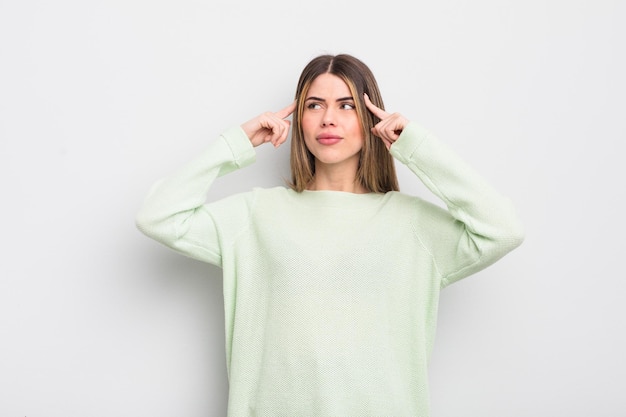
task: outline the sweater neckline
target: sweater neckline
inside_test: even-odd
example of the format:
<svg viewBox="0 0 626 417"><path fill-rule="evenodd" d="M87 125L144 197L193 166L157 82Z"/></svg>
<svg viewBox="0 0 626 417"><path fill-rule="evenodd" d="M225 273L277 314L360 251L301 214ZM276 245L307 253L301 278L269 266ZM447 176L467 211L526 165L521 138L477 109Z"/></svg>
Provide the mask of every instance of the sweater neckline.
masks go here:
<svg viewBox="0 0 626 417"><path fill-rule="evenodd" d="M357 209L360 208L366 208L379 203L384 198L386 194L380 193L355 193L342 191L324 190L306 190L299 192L292 189L288 189L289 194L296 200L309 205L333 206Z"/></svg>

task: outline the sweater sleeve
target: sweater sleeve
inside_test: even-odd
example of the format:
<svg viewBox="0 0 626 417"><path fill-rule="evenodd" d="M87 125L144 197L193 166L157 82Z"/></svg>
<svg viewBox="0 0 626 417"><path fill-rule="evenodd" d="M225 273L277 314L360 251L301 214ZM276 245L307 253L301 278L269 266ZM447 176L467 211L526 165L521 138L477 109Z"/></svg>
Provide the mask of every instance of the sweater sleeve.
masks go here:
<svg viewBox="0 0 626 417"><path fill-rule="evenodd" d="M170 176L158 181L152 186L135 219L138 229L147 236L189 257L221 266L220 234L211 214L205 205L210 187L216 178L255 162L256 153L245 133L239 126L224 132L220 137L198 156ZM246 211L246 207L237 208Z"/></svg>
<svg viewBox="0 0 626 417"><path fill-rule="evenodd" d="M408 167L430 190L444 202L448 210L431 218L437 220L436 233L429 241L423 242L430 252L441 276L441 287L445 287L490 265L521 244L524 238L523 228L510 200L497 192L480 176L434 135L414 122L410 122L390 150L393 156Z"/></svg>

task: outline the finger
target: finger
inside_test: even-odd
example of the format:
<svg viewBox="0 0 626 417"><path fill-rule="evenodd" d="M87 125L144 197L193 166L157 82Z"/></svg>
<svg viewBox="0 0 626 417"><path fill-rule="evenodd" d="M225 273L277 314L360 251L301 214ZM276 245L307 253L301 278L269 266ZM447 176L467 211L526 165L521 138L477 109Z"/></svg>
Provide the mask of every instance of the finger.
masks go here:
<svg viewBox="0 0 626 417"><path fill-rule="evenodd" d="M272 143L276 148L286 141L288 136L291 123L289 120L283 120L290 115L295 111L296 105L296 101L293 101L291 104L275 113L274 113L273 117L275 117L276 124L281 127L277 130L273 130L277 133L272 139Z"/></svg>
<svg viewBox="0 0 626 417"><path fill-rule="evenodd" d="M264 114L257 120L258 126L257 134L262 137L262 142L264 143L273 141L276 136L281 132L281 127L277 120L280 120L282 123L282 119L275 118L273 114L268 112Z"/></svg>
<svg viewBox="0 0 626 417"><path fill-rule="evenodd" d="M364 99L366 106L370 111L373 114L380 119L383 120L388 117L389 117L389 114L372 103L369 97L365 92L364 95Z"/></svg>
<svg viewBox="0 0 626 417"><path fill-rule="evenodd" d="M271 135L269 141L276 147L286 140L289 130L290 122L279 117L274 113L271 117Z"/></svg>
<svg viewBox="0 0 626 417"><path fill-rule="evenodd" d="M291 104L275 113L278 118L284 119L290 115L295 111L296 105L296 101L293 101Z"/></svg>
<svg viewBox="0 0 626 417"><path fill-rule="evenodd" d="M273 127L270 133L269 142L271 142L276 147L277 143L285 130L283 125L281 124L276 123Z"/></svg>
<svg viewBox="0 0 626 417"><path fill-rule="evenodd" d="M282 121L286 123L285 129L284 129L280 135L273 143L274 147L277 148L283 143L287 140L289 131L290 123L289 121Z"/></svg>

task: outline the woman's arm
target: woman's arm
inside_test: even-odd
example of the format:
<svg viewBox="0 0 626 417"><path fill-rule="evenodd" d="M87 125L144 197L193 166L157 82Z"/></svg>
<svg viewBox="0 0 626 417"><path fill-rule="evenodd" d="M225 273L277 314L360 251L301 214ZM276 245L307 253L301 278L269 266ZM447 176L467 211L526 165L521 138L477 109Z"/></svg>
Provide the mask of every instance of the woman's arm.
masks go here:
<svg viewBox="0 0 626 417"><path fill-rule="evenodd" d="M246 196L231 197L228 203L232 221L220 229L220 225L215 224L206 202L210 186L216 178L253 163L256 155L254 148L264 143L272 143L276 148L286 141L291 123L284 119L292 113L295 107L295 102L275 113L266 112L246 122L239 127L229 129L220 136L216 142L195 159L170 176L157 182L150 191L136 217L136 226L146 235L188 256L220 266L222 261L220 246L224 241L237 234L238 230L230 230L238 225L245 225L248 220L250 201L246 201Z"/></svg>
<svg viewBox="0 0 626 417"><path fill-rule="evenodd" d="M383 140L393 156L411 169L429 189L447 205L447 212L433 210L424 221L424 229L417 230L418 236L428 248L440 273L443 287L480 270L493 263L521 244L524 238L523 228L510 200L499 193L448 147L428 131L417 124L409 121L398 113L390 114L372 104L366 95L365 102L369 110L381 120L371 131Z"/></svg>
<svg viewBox="0 0 626 417"><path fill-rule="evenodd" d="M236 127L228 130L197 157L170 176L158 181L153 185L136 217L136 225L144 234L169 247L188 256L217 265L221 264L218 232L210 214L204 207L210 187L216 178L255 162L256 153L249 139L241 127Z"/></svg>
<svg viewBox="0 0 626 417"><path fill-rule="evenodd" d="M409 167L431 191L445 203L449 216L437 215L431 220L436 221L437 230L427 238L431 253L442 276L442 288L490 265L520 245L524 238L524 232L520 221L510 200L496 191L473 169L460 158L446 145L425 129L412 122L405 126L401 134L389 150L395 158Z"/></svg>

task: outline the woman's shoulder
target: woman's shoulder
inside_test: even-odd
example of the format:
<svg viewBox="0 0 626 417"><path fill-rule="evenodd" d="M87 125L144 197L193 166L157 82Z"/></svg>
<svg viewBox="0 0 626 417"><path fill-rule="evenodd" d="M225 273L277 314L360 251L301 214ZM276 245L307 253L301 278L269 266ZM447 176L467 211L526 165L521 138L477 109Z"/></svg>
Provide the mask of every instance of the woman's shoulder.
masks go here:
<svg viewBox="0 0 626 417"><path fill-rule="evenodd" d="M266 205L281 205L293 198L294 190L284 186L274 186L270 187L255 187L249 193L255 205L261 204Z"/></svg>
<svg viewBox="0 0 626 417"><path fill-rule="evenodd" d="M387 204L390 209L416 217L423 218L426 216L446 217L451 216L443 205L443 204L433 200L432 201L417 195L414 195L396 191L386 193L387 200Z"/></svg>

